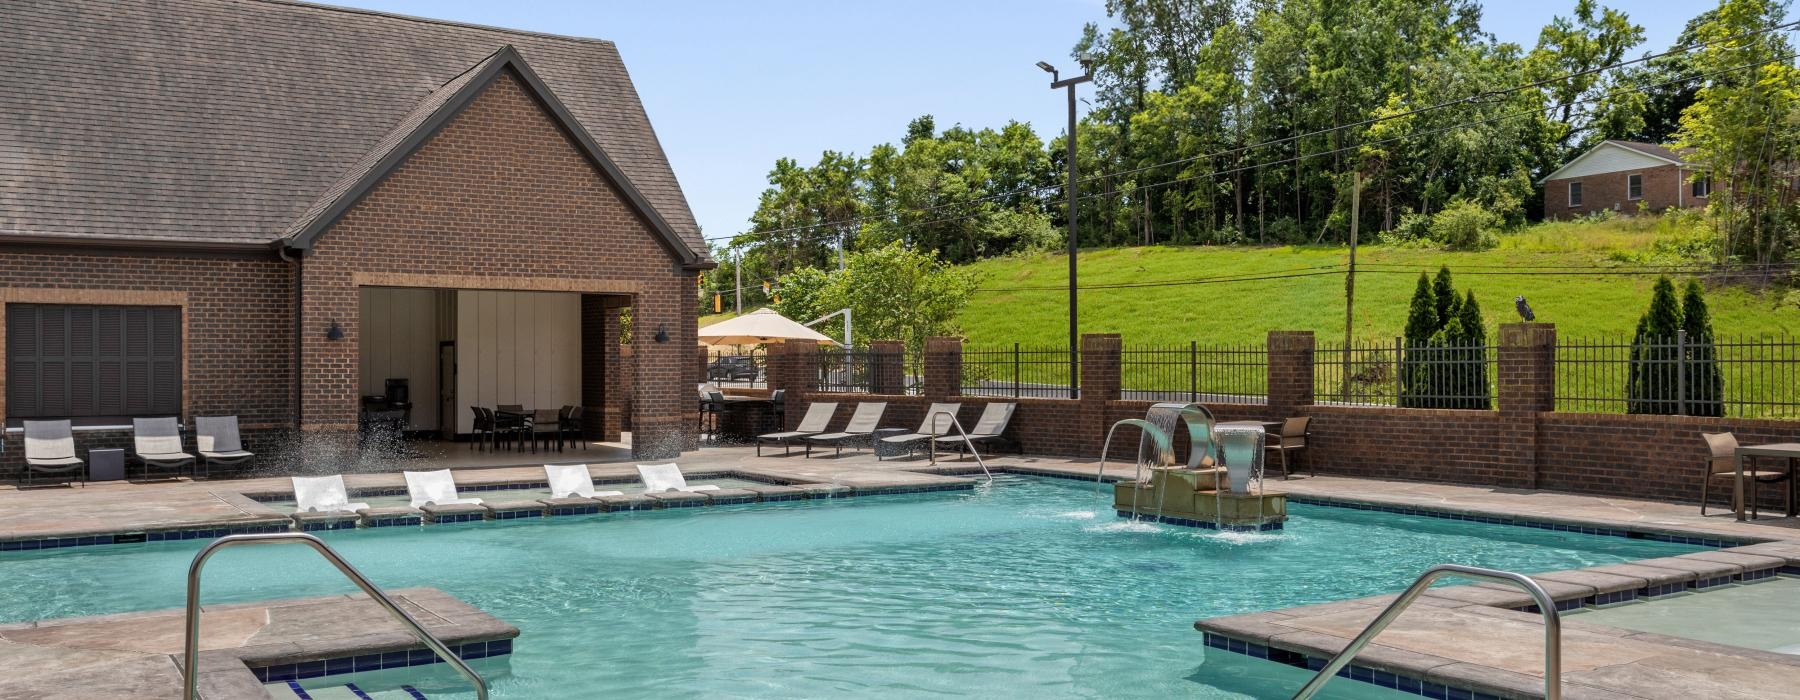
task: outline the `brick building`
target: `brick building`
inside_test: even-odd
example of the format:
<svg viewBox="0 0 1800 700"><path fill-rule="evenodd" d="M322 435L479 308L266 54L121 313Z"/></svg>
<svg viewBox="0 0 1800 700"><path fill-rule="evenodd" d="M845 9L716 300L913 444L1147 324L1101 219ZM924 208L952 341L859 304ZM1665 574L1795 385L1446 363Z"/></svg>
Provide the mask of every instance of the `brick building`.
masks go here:
<svg viewBox="0 0 1800 700"><path fill-rule="evenodd" d="M1571 219L1604 209L1632 215L1640 210L1659 212L1674 207L1705 207L1710 193L1710 180L1694 180L1694 171L1683 152L1663 145L1608 139L1549 174L1540 183L1544 188L1545 220Z"/></svg>
<svg viewBox="0 0 1800 700"><path fill-rule="evenodd" d="M694 381L695 275L714 265L613 43L271 0L172 0L165 2L29 0L0 4L0 154L0 306L9 458L15 458L21 418L69 417L97 434L140 415L239 415L248 435L299 435L339 446L357 427L365 396L383 394L390 380L405 379L411 394L410 428L447 434L468 432L474 405L584 406L590 436L615 438L628 405L638 452L663 455L693 447L683 428ZM622 309L632 312L631 377L618 377Z"/></svg>

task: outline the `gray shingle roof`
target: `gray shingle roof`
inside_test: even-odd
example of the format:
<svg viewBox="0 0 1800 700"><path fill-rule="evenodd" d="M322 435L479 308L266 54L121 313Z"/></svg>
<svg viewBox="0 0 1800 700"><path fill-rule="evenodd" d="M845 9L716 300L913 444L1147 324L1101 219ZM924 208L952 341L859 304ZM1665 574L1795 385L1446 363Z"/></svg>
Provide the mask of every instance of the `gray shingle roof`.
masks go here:
<svg viewBox="0 0 1800 700"><path fill-rule="evenodd" d="M280 237L346 181L419 113L502 48L510 44L680 239L705 259L706 247L619 55L611 42L474 26L274 0L8 0L0 3L0 93L10 97L0 107L0 235L211 243L265 243Z"/></svg>
<svg viewBox="0 0 1800 700"><path fill-rule="evenodd" d="M1666 145L1622 140L1610 140L1609 142L1623 147L1641 152L1646 154L1684 164L1693 151L1691 148L1677 149Z"/></svg>

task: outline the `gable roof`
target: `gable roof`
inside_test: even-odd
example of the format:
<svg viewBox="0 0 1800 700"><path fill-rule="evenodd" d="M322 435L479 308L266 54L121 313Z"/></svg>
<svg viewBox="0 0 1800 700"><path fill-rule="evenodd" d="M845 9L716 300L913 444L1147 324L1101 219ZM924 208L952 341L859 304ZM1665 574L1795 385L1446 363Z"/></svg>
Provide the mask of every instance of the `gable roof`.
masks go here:
<svg viewBox="0 0 1800 700"><path fill-rule="evenodd" d="M1579 165L1601 157L1609 151L1626 154L1640 159L1647 158L1666 164L1688 167L1686 155L1691 153L1692 149L1677 149L1665 145L1619 140L1605 140L1538 180L1540 185L1553 179L1557 179ZM1598 172L1619 172L1623 170L1612 166L1600 166L1604 168Z"/></svg>
<svg viewBox="0 0 1800 700"><path fill-rule="evenodd" d="M258 246L295 238L349 195L397 151L410 151L409 142L499 70L509 67L519 73L589 154L643 211L651 226L685 247L689 264L710 264L710 255L615 46L610 42L477 26L279 0L9 0L0 3L0 94L25 97L0 104L0 240L60 240L164 246Z"/></svg>

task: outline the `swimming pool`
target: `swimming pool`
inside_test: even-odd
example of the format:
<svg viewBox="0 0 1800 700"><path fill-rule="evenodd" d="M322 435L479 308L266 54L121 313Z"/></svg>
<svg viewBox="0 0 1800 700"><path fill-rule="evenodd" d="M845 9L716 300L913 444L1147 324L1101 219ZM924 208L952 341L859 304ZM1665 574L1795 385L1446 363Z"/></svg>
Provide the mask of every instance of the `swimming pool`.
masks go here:
<svg viewBox="0 0 1800 700"><path fill-rule="evenodd" d="M486 501L528 501L552 498L553 493L547 484L540 487L520 488L460 488L458 496L468 498L480 498ZM726 476L700 476L687 481L690 487L710 485L723 489L743 488L749 486L767 486L766 482ZM411 502L411 498L402 491L391 495L372 495L352 493L351 500L365 504L373 508L408 506ZM645 489L641 481L633 480L613 483L598 483L594 486L597 492L618 491L628 495L644 493ZM297 507L297 502L290 498L277 498L262 502L281 513L294 513Z"/></svg>
<svg viewBox="0 0 1800 700"><path fill-rule="evenodd" d="M521 635L493 688L496 698L696 696L769 697L976 695L1067 697L1273 697L1289 695L1308 675L1302 670L1224 653L1207 654L1191 623L1200 618L1398 591L1431 564L1453 562L1529 572L1587 566L1696 550L1688 545L1297 504L1282 534L1236 535L1125 523L1105 510L1111 496L1089 482L1001 476L991 488L951 492L323 533L324 538L383 587L436 586L520 627ZM191 541L0 554L0 622L180 607L186 566L201 543ZM244 548L220 553L207 568L207 602L281 598L350 591L328 566L296 548ZM1387 691L1345 682L1333 686L1334 697L1396 697Z"/></svg>

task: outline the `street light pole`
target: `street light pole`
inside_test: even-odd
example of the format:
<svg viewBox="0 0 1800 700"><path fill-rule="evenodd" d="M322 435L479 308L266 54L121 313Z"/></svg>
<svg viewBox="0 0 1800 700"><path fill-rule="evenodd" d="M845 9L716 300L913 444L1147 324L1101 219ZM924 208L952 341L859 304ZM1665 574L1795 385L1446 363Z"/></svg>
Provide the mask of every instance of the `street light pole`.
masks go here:
<svg viewBox="0 0 1800 700"><path fill-rule="evenodd" d="M1077 188L1077 119L1075 86L1092 80L1091 72L1067 79L1060 79L1057 70L1047 62L1039 61L1036 66L1052 75L1051 89L1065 89L1067 96L1067 159L1068 181L1064 194L1067 208L1068 263L1069 379L1070 398L1079 398L1078 352L1079 344L1077 282L1078 237L1077 232L1078 195ZM1088 62L1083 61L1084 70Z"/></svg>

